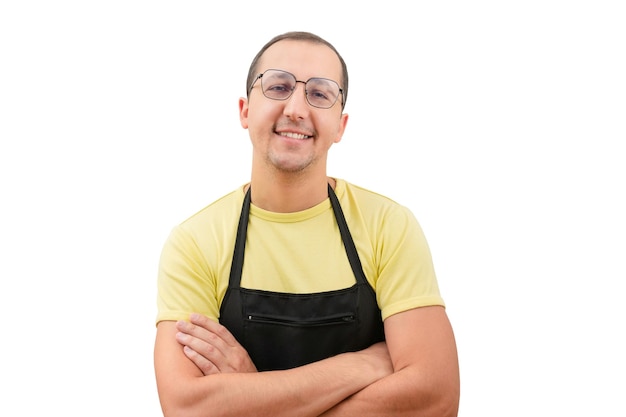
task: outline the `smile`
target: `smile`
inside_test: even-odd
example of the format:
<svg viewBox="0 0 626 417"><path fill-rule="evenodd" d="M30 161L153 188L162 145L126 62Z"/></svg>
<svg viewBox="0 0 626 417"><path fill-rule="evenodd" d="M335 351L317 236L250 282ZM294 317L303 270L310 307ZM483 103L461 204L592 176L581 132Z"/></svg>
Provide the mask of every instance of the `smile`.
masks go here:
<svg viewBox="0 0 626 417"><path fill-rule="evenodd" d="M279 135L295 139L307 139L312 137L307 135L290 132L277 132Z"/></svg>

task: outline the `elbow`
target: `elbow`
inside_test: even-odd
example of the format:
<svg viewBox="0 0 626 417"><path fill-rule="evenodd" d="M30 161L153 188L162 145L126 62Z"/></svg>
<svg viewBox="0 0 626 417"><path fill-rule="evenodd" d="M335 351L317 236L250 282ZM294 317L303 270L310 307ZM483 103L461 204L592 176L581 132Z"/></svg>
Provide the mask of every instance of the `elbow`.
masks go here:
<svg viewBox="0 0 626 417"><path fill-rule="evenodd" d="M215 407L210 407L211 401L212 391L201 392L196 385L182 379L175 381L167 380L157 384L159 400L163 417L212 417L217 415ZM196 382L195 378L192 382Z"/></svg>
<svg viewBox="0 0 626 417"><path fill-rule="evenodd" d="M458 417L459 401L458 397L455 398L450 398L445 400L440 403L439 409L435 415L439 417Z"/></svg>
<svg viewBox="0 0 626 417"><path fill-rule="evenodd" d="M460 391L458 383L456 384L451 384L440 391L437 399L434 403L432 416L443 417L457 417L458 415L460 395Z"/></svg>
<svg viewBox="0 0 626 417"><path fill-rule="evenodd" d="M160 401L163 417L205 417L214 415L207 410L199 408L198 405L186 399L180 398L173 398L161 397L161 401Z"/></svg>
<svg viewBox="0 0 626 417"><path fill-rule="evenodd" d="M423 400L418 404L412 408L411 412L406 415L415 415L433 417L458 417L459 398L447 393L445 394L440 394L433 398L432 396L430 400Z"/></svg>
<svg viewBox="0 0 626 417"><path fill-rule="evenodd" d="M408 415L415 415L433 417L458 417L460 394L460 386L458 378L442 378L435 382L434 380L424 381L415 388L414 392L419 392L419 394L413 396L413 405L412 412Z"/></svg>
<svg viewBox="0 0 626 417"><path fill-rule="evenodd" d="M189 407L164 406L162 406L162 412L164 417L195 417L206 416L209 414L203 413L199 413L195 410Z"/></svg>
<svg viewBox="0 0 626 417"><path fill-rule="evenodd" d="M163 417L197 417L189 408L181 407L176 406L171 404L163 404L162 402L161 406Z"/></svg>

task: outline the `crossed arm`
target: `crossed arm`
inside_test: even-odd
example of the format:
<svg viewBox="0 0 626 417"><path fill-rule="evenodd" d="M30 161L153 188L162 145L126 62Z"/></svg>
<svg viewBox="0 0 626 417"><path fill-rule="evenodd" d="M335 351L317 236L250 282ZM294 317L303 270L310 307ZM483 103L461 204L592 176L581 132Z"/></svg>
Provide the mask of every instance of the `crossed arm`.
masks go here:
<svg viewBox="0 0 626 417"><path fill-rule="evenodd" d="M434 306L414 309L388 317L385 322L386 343L379 343L362 351L342 354L291 370L258 372L245 351L225 328L202 316L192 315L191 322L162 322L158 325L154 352L155 368L159 396L165 417L248 416L325 416L424 416L451 417L457 415L459 396L459 369L454 335L443 307Z"/></svg>

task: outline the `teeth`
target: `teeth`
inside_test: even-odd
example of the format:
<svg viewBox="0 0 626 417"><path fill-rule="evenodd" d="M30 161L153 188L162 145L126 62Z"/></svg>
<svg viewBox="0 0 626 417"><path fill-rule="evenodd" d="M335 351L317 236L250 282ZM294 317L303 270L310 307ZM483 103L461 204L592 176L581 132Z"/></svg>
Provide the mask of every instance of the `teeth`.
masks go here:
<svg viewBox="0 0 626 417"><path fill-rule="evenodd" d="M289 132L280 132L282 133L278 133L282 136L284 136L295 139L304 139L310 137L306 135Z"/></svg>

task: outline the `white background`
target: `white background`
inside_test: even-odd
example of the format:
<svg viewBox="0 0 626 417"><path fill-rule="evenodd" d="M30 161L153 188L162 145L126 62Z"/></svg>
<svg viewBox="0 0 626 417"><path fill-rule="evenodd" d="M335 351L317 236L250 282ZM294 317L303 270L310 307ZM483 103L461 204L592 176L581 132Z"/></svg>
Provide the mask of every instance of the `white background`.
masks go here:
<svg viewBox="0 0 626 417"><path fill-rule="evenodd" d="M346 59L352 79L346 108L351 117L343 141L331 150L329 173L382 193L412 208L426 233L458 343L462 378L461 417L621 415L625 385L624 294L626 239L625 212L626 16L615 1L483 1L286 2L130 1L3 1L0 8L0 313L2 318L0 376L3 388L0 415L160 416L152 367L156 272L161 247L172 226L249 179L250 141L238 122L237 99L244 94L248 66L255 53L272 36L290 30L310 30L332 41Z"/></svg>

